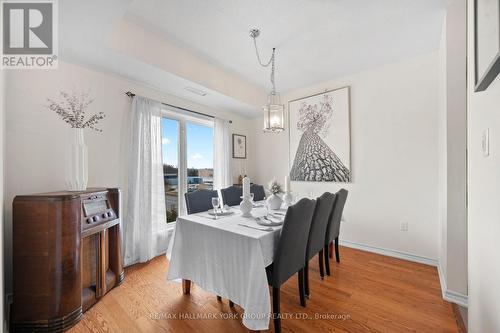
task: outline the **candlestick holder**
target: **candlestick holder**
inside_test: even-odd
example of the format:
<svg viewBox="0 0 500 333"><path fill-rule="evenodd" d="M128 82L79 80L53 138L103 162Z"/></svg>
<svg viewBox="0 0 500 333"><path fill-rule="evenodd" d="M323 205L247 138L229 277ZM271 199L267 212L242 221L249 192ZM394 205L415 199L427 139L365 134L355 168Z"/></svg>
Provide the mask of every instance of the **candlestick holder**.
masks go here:
<svg viewBox="0 0 500 333"><path fill-rule="evenodd" d="M284 194L283 199L284 202L287 207L291 205L293 201L293 197L290 191L288 191Z"/></svg>
<svg viewBox="0 0 500 333"><path fill-rule="evenodd" d="M250 199L250 196L244 196L240 204L240 208L243 217L250 217L252 216L251 213L253 206L253 205Z"/></svg>

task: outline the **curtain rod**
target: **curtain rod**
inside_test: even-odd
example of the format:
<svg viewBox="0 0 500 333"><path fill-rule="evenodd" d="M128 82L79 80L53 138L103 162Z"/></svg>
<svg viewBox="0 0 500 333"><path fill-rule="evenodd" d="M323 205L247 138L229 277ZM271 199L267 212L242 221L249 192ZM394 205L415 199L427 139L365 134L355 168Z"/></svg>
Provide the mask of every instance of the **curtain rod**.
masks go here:
<svg viewBox="0 0 500 333"><path fill-rule="evenodd" d="M196 114L211 118L215 118L214 116L207 114L199 112L184 108L173 105L167 103L161 102L161 104L168 106L185 111ZM136 95L135 94L129 91L125 93L128 97L132 98ZM232 120L228 120L230 121L228 122L232 124Z"/></svg>

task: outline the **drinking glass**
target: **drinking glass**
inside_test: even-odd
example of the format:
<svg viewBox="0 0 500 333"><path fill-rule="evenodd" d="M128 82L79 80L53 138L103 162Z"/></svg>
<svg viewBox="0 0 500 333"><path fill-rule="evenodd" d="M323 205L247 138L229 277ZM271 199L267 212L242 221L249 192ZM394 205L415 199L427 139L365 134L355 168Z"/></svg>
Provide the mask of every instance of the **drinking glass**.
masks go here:
<svg viewBox="0 0 500 333"><path fill-rule="evenodd" d="M214 215L214 219L217 219L217 207L218 209L220 202L219 204L219 199L218 197L214 197L213 199L212 197L212 203Z"/></svg>

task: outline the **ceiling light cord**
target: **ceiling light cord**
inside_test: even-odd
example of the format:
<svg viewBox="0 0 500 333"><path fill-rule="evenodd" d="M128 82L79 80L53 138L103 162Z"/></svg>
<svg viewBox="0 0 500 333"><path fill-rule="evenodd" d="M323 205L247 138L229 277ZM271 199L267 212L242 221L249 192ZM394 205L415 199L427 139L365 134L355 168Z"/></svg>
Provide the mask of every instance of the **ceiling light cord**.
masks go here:
<svg viewBox="0 0 500 333"><path fill-rule="evenodd" d="M269 60L266 64L263 63L260 57L258 50L256 39L257 36L251 35L252 39L253 38L256 55L259 63L262 67L268 67L271 63L271 73L270 80L272 84L272 93L274 94L276 93L275 78L275 48L273 48L272 54Z"/></svg>

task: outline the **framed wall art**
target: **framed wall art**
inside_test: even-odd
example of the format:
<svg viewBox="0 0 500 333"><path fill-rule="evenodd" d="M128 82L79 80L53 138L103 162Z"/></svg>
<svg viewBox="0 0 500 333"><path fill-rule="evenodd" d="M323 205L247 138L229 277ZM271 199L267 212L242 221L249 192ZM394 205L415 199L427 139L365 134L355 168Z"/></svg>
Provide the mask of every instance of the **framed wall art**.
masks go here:
<svg viewBox="0 0 500 333"><path fill-rule="evenodd" d="M233 141L233 158L240 159L246 159L246 144L247 144L245 135L235 134L232 135Z"/></svg>
<svg viewBox="0 0 500 333"><path fill-rule="evenodd" d="M486 90L500 72L500 0L474 0L474 16L475 60L475 92Z"/></svg>
<svg viewBox="0 0 500 333"><path fill-rule="evenodd" d="M350 149L350 86L328 91L295 100L289 101L289 148L290 180L295 181L318 182L351 182Z"/></svg>

